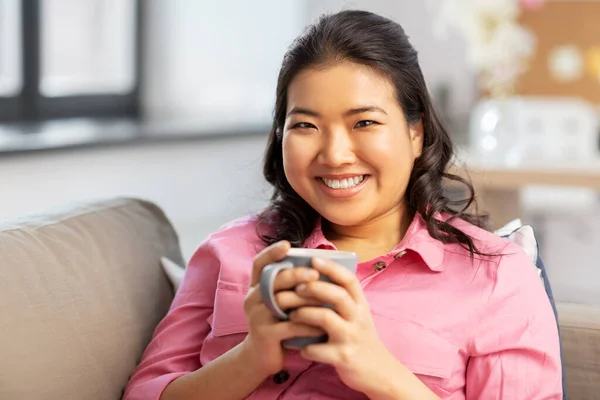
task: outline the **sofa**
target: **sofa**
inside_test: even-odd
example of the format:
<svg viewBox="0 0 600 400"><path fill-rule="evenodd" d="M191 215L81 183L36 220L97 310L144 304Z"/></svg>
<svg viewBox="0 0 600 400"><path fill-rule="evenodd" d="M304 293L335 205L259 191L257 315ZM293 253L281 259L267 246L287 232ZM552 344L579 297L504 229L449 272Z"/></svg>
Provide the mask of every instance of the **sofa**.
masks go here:
<svg viewBox="0 0 600 400"><path fill-rule="evenodd" d="M166 258L177 264L183 264L176 233L162 210L152 203L137 199L119 198L73 205L47 212L0 223L0 399L23 400L43 399L118 400L157 324L168 310L174 290L161 265L161 258ZM558 306L566 376L567 391L570 399L600 399L600 308L559 302Z"/></svg>

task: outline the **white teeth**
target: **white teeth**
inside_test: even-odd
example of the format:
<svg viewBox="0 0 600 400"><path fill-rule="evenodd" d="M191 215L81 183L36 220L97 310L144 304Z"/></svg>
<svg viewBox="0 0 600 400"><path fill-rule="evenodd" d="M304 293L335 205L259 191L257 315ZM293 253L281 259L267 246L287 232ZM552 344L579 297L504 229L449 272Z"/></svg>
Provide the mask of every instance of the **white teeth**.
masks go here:
<svg viewBox="0 0 600 400"><path fill-rule="evenodd" d="M364 175L360 175L362 176L357 176L345 179L338 180L334 179L320 178L328 187L335 189L344 189L353 187L361 183L364 179Z"/></svg>

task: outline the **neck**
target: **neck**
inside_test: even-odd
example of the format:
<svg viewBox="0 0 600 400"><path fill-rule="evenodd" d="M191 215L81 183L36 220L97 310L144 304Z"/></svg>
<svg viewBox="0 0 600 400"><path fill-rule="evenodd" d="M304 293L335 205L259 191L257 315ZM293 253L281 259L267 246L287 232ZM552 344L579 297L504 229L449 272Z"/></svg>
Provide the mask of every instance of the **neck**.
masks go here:
<svg viewBox="0 0 600 400"><path fill-rule="evenodd" d="M366 261L388 252L400 243L412 221L413 216L409 213L404 203L382 215L358 225L350 226L343 226L334 224L324 220L322 228L325 237L333 243L339 250L348 251L352 251L358 254L360 262Z"/></svg>

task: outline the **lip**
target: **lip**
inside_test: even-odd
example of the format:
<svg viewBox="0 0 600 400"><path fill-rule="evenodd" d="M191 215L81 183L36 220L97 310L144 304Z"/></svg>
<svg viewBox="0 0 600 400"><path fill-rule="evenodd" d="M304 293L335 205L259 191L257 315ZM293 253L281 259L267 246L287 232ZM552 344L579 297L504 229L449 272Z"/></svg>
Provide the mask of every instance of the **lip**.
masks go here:
<svg viewBox="0 0 600 400"><path fill-rule="evenodd" d="M353 174L343 174L325 175L321 175L317 178L324 178L334 180L338 180L350 178L358 176L367 176L368 174L355 173Z"/></svg>
<svg viewBox="0 0 600 400"><path fill-rule="evenodd" d="M327 196L338 199L345 199L350 198L355 196L364 189L365 185L370 179L370 175L365 174L362 182L357 185L353 187L342 189L337 189L329 188L320 178L333 179L344 179L356 176L360 176L360 174L346 174L344 175L326 175L316 178L319 187Z"/></svg>

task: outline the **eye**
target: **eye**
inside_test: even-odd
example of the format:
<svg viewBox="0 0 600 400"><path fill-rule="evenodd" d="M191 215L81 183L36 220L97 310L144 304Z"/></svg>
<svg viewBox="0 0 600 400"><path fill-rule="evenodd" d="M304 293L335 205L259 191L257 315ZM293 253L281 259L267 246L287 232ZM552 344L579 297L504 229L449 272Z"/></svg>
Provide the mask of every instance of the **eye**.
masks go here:
<svg viewBox="0 0 600 400"><path fill-rule="evenodd" d="M316 128L313 124L305 122L300 122L295 124L290 128L293 129L305 129Z"/></svg>
<svg viewBox="0 0 600 400"><path fill-rule="evenodd" d="M370 120L362 120L357 123L356 122L355 128L362 128L377 124L377 122Z"/></svg>

